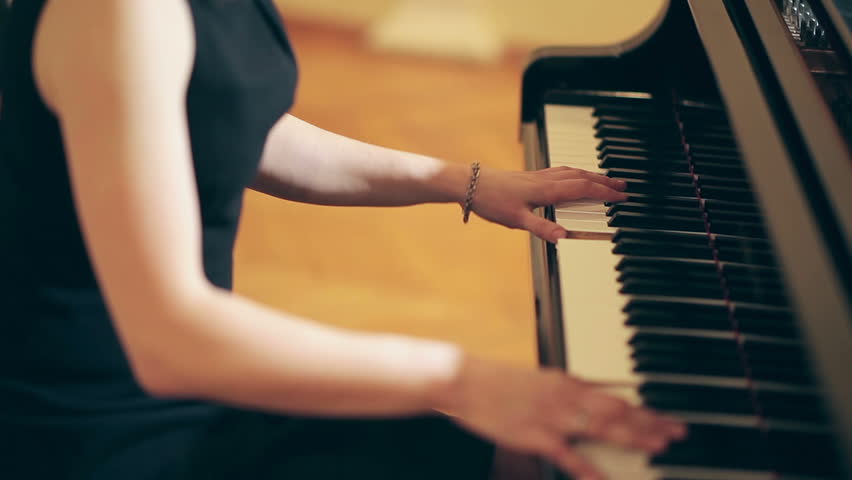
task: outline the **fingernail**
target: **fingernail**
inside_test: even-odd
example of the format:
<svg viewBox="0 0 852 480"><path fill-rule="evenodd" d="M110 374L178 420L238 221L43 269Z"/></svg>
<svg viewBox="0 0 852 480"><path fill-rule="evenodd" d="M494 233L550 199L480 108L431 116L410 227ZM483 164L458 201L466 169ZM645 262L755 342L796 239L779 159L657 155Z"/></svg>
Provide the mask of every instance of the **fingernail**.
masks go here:
<svg viewBox="0 0 852 480"><path fill-rule="evenodd" d="M627 186L626 181L622 180L616 180L616 189L622 191L624 191L625 190Z"/></svg>

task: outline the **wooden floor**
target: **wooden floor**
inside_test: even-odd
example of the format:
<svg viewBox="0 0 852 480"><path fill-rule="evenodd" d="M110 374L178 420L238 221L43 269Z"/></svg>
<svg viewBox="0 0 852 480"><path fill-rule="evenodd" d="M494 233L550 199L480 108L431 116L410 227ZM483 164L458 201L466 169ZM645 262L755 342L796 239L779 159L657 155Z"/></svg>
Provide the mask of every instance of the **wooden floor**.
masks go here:
<svg viewBox="0 0 852 480"><path fill-rule="evenodd" d="M393 209L319 207L286 202L249 192L236 254L237 291L280 309L323 322L358 329L396 332L453 341L476 353L518 364L533 365L535 356L532 294L527 235L475 219L463 226L458 205L433 205ZM468 163L477 160L488 166L504 169L522 169L523 159L518 137L521 55L496 66L481 66L396 55L378 54L366 48L356 32L288 19L288 26L301 68L299 89L293 114L329 130L373 143L435 156L454 162Z"/></svg>

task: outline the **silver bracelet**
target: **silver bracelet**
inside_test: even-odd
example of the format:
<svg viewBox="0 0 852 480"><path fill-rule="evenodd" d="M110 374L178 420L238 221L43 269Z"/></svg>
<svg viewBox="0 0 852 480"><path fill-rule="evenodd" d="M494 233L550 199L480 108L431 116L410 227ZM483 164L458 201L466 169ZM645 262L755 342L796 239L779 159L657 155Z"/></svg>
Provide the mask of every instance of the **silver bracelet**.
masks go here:
<svg viewBox="0 0 852 480"><path fill-rule="evenodd" d="M475 162L471 164L472 172L470 182L468 186L467 192L463 208L463 222L468 223L472 207L473 198L477 187L480 173L480 162Z"/></svg>

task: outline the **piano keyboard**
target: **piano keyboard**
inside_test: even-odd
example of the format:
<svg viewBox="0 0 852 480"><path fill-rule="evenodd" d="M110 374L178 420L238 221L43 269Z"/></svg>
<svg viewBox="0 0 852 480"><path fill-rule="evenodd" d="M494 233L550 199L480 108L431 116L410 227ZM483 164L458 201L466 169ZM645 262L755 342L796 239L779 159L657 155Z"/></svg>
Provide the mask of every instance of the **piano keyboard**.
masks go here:
<svg viewBox="0 0 852 480"><path fill-rule="evenodd" d="M556 245L567 370L630 400L679 417L689 423L690 436L654 458L593 443L578 445L613 479L749 480L839 478L832 439L820 399L760 214L723 111L697 102L664 102L648 99L603 100L597 107L546 105L545 126L550 166L565 165L601 172L628 182L629 201L609 206L593 202L556 206L555 220L572 232L609 233L611 240L567 238Z"/></svg>

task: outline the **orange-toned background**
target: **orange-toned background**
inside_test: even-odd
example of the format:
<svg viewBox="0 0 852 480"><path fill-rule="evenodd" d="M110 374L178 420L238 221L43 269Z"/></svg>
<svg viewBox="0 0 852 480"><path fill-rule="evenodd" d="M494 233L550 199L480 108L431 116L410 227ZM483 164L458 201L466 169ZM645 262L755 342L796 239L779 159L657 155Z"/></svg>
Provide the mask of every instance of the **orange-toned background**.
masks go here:
<svg viewBox="0 0 852 480"><path fill-rule="evenodd" d="M351 328L399 332L457 342L472 352L518 364L535 364L534 323L527 233L508 230L475 218L465 227L457 205L433 205L393 209L319 207L285 202L249 192L236 254L236 290L267 304L320 321ZM298 1L280 0L300 65L301 79L294 114L327 129L362 140L466 163L477 160L488 166L505 169L523 169L523 159L518 137L519 89L525 49L513 49L503 62L493 65L476 65L445 60L378 53L365 46L360 22L299 8ZM584 12L585 16L607 15L614 0L601 3L600 12ZM616 25L609 34L615 39L626 36L623 25ZM646 11L654 12L661 0L647 0Z"/></svg>

